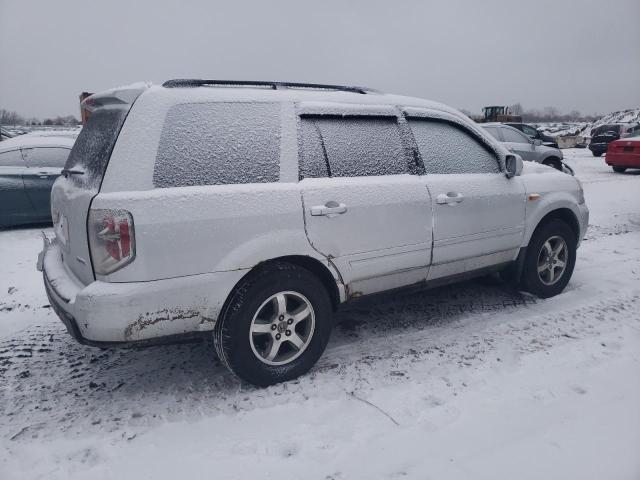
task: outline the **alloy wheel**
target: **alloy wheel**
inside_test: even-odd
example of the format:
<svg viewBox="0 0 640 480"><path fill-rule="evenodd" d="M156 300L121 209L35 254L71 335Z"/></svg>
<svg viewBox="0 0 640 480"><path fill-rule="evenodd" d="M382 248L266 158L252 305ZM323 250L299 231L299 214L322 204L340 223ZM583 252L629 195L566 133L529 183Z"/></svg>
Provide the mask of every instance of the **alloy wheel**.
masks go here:
<svg viewBox="0 0 640 480"><path fill-rule="evenodd" d="M538 255L537 270L540 281L546 285L553 285L558 282L564 273L568 262L568 248L564 239L559 236L552 236L544 242Z"/></svg>
<svg viewBox="0 0 640 480"><path fill-rule="evenodd" d="M250 325L249 338L252 351L259 360L269 365L284 365L298 358L310 344L315 328L315 314L311 302L302 294L292 291L283 291L273 295L263 302L256 312Z"/></svg>

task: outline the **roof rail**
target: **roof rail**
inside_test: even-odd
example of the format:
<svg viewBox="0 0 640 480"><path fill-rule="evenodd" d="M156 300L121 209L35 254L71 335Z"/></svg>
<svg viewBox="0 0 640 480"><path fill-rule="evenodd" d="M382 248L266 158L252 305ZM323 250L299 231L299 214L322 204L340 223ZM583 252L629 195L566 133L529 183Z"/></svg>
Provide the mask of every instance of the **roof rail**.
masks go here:
<svg viewBox="0 0 640 480"><path fill-rule="evenodd" d="M225 86L268 87L272 89L289 88L311 89L332 90L343 91L363 94L380 93L376 90L365 87L336 85L307 83L287 82L259 81L253 81L241 80L237 81L231 80L216 80L194 79L175 79L164 82L162 86L166 88L191 87L208 86Z"/></svg>

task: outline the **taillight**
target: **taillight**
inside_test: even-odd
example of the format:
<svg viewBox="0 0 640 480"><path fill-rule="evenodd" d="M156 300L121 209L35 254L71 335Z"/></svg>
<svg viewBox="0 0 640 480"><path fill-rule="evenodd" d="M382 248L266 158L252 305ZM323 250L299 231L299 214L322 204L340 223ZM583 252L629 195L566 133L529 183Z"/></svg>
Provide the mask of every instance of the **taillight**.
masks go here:
<svg viewBox="0 0 640 480"><path fill-rule="evenodd" d="M96 274L106 275L112 273L133 261L135 257L135 240L132 214L127 211L123 210L97 209L90 210L88 223L90 252L94 270Z"/></svg>

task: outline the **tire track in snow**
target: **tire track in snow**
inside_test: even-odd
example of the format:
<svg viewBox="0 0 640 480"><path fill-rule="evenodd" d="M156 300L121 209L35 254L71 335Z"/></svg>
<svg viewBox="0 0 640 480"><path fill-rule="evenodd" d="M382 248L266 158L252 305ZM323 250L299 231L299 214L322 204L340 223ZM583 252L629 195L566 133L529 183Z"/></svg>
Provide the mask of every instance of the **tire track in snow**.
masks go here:
<svg viewBox="0 0 640 480"><path fill-rule="evenodd" d="M129 350L102 350L76 344L59 322L35 325L0 343L0 415L5 420L0 427L0 437L17 442L64 433L91 432L104 433L146 428L164 422L248 410L316 398L332 399L357 390L365 399L367 391L399 382L439 381L452 391L462 388L459 381L465 369L480 368L488 362L503 362L499 357L505 349L523 355L579 338L598 335L625 325L638 328L639 291L617 291L614 299L609 291L581 293L581 288L591 289L591 284L570 288L562 295L543 302L508 288L477 282L468 282L424 292L383 298L368 304L355 305L341 312L339 324L327 352L313 371L299 380L261 390L239 384L219 363L210 344L188 344ZM602 282L636 257L622 255L597 261L609 268L596 279ZM590 242L589 252L611 247L609 241ZM597 269L597 262L583 268Z"/></svg>

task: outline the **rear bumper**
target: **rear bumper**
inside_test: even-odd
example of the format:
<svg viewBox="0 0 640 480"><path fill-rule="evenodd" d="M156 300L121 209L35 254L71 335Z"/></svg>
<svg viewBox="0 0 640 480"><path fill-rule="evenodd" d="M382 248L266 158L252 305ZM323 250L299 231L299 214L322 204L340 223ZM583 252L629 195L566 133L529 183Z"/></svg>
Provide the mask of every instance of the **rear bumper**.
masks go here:
<svg viewBox="0 0 640 480"><path fill-rule="evenodd" d="M588 148L593 152L602 154L606 152L608 148L608 143L599 143L593 144L589 144Z"/></svg>
<svg viewBox="0 0 640 480"><path fill-rule="evenodd" d="M613 166L625 167L634 168L640 168L640 154L626 153L607 153L605 159L606 164Z"/></svg>
<svg viewBox="0 0 640 480"><path fill-rule="evenodd" d="M44 248L42 265L44 285L52 307L73 337L81 343L100 346L109 345L169 342L187 336L196 336L213 329L227 296L246 271L222 272L145 282L113 283L95 281L84 287L64 265L60 249L55 242Z"/></svg>

